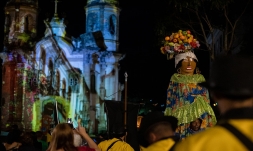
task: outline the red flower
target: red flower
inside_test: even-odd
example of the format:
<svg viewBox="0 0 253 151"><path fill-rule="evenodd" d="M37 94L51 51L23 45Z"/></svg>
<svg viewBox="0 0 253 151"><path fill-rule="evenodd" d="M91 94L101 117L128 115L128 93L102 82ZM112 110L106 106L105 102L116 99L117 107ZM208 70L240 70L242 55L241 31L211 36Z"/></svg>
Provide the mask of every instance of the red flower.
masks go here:
<svg viewBox="0 0 253 151"><path fill-rule="evenodd" d="M166 52L165 47L161 47L160 49L162 54L166 54Z"/></svg>
<svg viewBox="0 0 253 151"><path fill-rule="evenodd" d="M191 42L190 45L194 48L198 47L197 46L197 43L195 42Z"/></svg>
<svg viewBox="0 0 253 151"><path fill-rule="evenodd" d="M183 45L181 45L180 48L181 50L185 50L185 46Z"/></svg>
<svg viewBox="0 0 253 151"><path fill-rule="evenodd" d="M170 46L165 46L164 49L167 50L165 51L170 50Z"/></svg>

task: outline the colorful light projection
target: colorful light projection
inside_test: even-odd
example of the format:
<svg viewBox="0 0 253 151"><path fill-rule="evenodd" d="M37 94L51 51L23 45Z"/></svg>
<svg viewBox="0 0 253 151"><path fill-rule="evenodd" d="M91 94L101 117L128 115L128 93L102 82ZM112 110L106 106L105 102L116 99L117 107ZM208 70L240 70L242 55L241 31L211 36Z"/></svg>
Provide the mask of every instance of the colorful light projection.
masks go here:
<svg viewBox="0 0 253 151"><path fill-rule="evenodd" d="M7 71L3 80L6 83L3 88L5 102L2 113L3 113L2 127L7 128L6 124L17 124L25 130L31 130L35 131L39 130L46 131L53 127L58 123L67 122L68 117L72 119L74 126L76 126L77 120L81 119L82 123L87 129L90 134L92 134L106 130L107 125L107 121L104 109L104 100L113 100L120 101L123 88L123 84L119 83L119 62L122 58L122 54L118 53L118 43L119 13L120 9L116 6L117 0L106 0L104 1L88 0L86 10L86 33L82 34L76 38L67 36L65 28L64 19L57 16L57 1L55 1L56 9L51 21L47 20L44 21L46 28L44 35L39 41L35 41L37 20L37 8L29 5L17 4L21 8L15 10L16 3L8 3L5 9L6 13L5 33L6 37L5 47L9 50L1 54L1 57L4 61L4 67Z"/></svg>
<svg viewBox="0 0 253 151"><path fill-rule="evenodd" d="M54 127L56 123L66 123L72 112L73 113L74 112L71 108L69 101L68 101L62 97L58 96L46 96L48 97L41 98L41 99L36 101L33 105L33 116L32 127L33 131L37 131L40 130L45 131L49 130Z"/></svg>

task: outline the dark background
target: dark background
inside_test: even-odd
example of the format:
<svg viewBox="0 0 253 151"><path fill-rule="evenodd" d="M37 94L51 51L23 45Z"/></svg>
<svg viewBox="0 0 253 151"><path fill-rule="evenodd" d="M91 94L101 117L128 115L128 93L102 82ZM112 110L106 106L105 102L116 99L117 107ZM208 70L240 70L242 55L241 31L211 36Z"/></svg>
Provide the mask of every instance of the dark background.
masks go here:
<svg viewBox="0 0 253 151"><path fill-rule="evenodd" d="M160 53L160 47L163 46L158 44L155 42L160 40L155 36L155 19L158 17L156 11L160 9L159 0L155 5L150 3L146 0L119 0L119 7L121 8L119 24L119 42L120 40L119 52L127 54L126 55L125 59L120 62L121 66L120 73L120 81L124 84L124 73L127 72L128 74L127 92L129 100L130 101L134 100L138 102L144 100L151 100L155 103L159 103L157 107L163 110L166 99L166 93L170 78L175 71L174 60L167 60L166 56ZM85 12L84 8L86 4L86 0L61 0L58 4L58 13L60 17L64 17L67 22L67 26L66 30L68 35L75 37L77 37L81 34L85 33ZM43 37L44 35L45 27L43 21L44 19L53 17L54 11L54 2L51 0L39 0L38 31L38 37ZM201 51L195 51L196 54L199 60L199 67L203 75L208 79L209 65L209 56L207 52ZM7 0L1 0L1 20L2 22L0 30L1 34L0 39L1 43L0 47L3 48L2 43L3 39L4 7Z"/></svg>

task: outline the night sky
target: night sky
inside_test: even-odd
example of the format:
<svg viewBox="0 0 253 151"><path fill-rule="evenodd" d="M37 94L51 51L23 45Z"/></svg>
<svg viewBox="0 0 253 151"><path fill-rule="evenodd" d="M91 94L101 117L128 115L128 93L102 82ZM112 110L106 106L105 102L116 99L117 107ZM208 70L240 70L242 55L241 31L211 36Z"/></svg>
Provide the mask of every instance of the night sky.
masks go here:
<svg viewBox="0 0 253 151"><path fill-rule="evenodd" d="M152 100L161 104L165 104L166 100L166 92L170 77L175 72L174 65L174 60L167 60L165 56L160 53L160 46L154 43L156 41L154 33L155 18L156 18L155 12L159 7L159 3L155 6L144 0L119 0L119 4L121 9L120 15L119 32L119 42L120 40L119 52L126 53L126 58L120 62L121 66L120 75L120 81L124 83L124 72L128 72L128 91L127 91L129 98L137 97ZM86 0L62 0L58 5L58 13L60 17L64 16L68 22L67 28L66 29L68 34L74 37L77 37L81 34L85 33L85 12L84 7L86 4ZM38 19L39 23L38 28L38 34L41 38L46 30L43 21L48 17L52 18L54 11L54 2L51 0L39 0L39 5L40 9ZM205 76L208 77L209 62L207 53L201 51L196 53L200 63L200 69ZM1 15L2 24L4 21L4 13L3 9L7 0L1 0ZM3 35L3 23L1 29L1 35ZM3 41L3 36L1 36L1 41ZM2 42L1 47L2 49Z"/></svg>

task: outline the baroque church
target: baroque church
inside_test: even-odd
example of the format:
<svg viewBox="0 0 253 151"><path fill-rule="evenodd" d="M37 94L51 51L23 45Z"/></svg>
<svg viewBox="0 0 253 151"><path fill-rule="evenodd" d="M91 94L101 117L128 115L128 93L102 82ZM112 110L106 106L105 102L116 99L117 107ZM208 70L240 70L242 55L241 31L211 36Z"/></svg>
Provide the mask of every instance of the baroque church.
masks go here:
<svg viewBox="0 0 253 151"><path fill-rule="evenodd" d="M72 37L68 37L65 30L66 26L63 18L58 17L57 6L58 1L55 0L55 12L51 19L44 20L45 28L44 37L37 37L38 0L9 0L5 7L5 14L4 49L0 55L3 61L2 78L2 117L1 127L3 130L12 124L16 124L24 130L38 130L47 131L58 123L66 122L68 121L77 126L77 122L81 121L82 125L86 127L88 132L92 134L107 130L107 121L105 113L104 100L108 100L121 101L121 93L123 89L123 84L119 83L119 61L124 58L123 54L118 53L119 39L119 15L120 11L117 0L87 0L87 5L85 6L86 16L86 32L82 34L77 38Z"/></svg>

